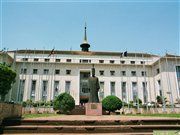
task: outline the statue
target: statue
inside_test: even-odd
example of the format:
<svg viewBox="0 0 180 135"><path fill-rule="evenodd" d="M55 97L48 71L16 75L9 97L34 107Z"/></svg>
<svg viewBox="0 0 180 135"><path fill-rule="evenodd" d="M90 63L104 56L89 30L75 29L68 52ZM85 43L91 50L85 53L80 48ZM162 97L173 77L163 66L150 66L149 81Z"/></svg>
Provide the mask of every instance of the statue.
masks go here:
<svg viewBox="0 0 180 135"><path fill-rule="evenodd" d="M90 92L90 93L89 101L87 102L92 103L99 103L98 92L100 88L99 84L99 80L98 79L95 75L95 69L93 66L92 71L92 77L89 77L88 80L88 84Z"/></svg>

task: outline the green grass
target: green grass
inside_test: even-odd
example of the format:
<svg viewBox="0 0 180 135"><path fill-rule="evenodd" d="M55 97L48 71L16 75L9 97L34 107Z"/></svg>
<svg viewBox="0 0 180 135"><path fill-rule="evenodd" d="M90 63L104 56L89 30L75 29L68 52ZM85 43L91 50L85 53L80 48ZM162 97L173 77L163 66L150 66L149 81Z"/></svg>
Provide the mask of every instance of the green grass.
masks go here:
<svg viewBox="0 0 180 135"><path fill-rule="evenodd" d="M45 117L56 116L60 116L60 114L52 114L45 113L41 114L23 114L22 117L25 118L32 118Z"/></svg>
<svg viewBox="0 0 180 135"><path fill-rule="evenodd" d="M180 118L180 114L128 114L124 115L121 116L139 116L142 117L140 116L145 117L167 117ZM44 117L59 116L61 115L59 114L52 114L44 113L42 114L24 114L22 117L26 119L27 118L33 118Z"/></svg>
<svg viewBox="0 0 180 135"><path fill-rule="evenodd" d="M180 114L128 114L123 116L142 116L145 117L143 116L147 117L145 116L150 117L169 117L180 118Z"/></svg>

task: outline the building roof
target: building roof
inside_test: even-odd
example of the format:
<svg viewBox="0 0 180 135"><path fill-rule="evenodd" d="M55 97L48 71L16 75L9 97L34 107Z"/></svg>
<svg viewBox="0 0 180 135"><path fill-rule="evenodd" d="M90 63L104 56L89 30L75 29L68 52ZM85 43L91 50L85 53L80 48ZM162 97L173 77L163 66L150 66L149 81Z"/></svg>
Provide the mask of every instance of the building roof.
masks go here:
<svg viewBox="0 0 180 135"><path fill-rule="evenodd" d="M54 54L72 55L85 55L94 56L92 55L99 56L122 56L123 54L123 52L102 52L98 51L100 52L92 51L87 52L81 51L66 51L54 50ZM50 54L52 50L18 50L17 53L26 54L24 53L40 54ZM128 57L136 57L134 56L139 57L159 57L156 55L154 55L146 53L131 53L131 52L129 53L128 51L127 56ZM15 51L8 51L11 52L17 52Z"/></svg>

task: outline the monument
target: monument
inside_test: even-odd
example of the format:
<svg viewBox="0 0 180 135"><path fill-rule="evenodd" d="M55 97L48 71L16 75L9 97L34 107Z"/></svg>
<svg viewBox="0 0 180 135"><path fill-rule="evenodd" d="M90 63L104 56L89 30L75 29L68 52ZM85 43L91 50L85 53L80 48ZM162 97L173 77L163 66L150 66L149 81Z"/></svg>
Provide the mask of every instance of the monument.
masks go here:
<svg viewBox="0 0 180 135"><path fill-rule="evenodd" d="M98 79L95 75L95 69L93 66L92 71L92 76L88 78L88 86L90 91L90 95L88 103L87 102L85 106L86 108L86 115L102 115L102 104L100 103L99 102L98 92L100 88L99 84L99 80Z"/></svg>

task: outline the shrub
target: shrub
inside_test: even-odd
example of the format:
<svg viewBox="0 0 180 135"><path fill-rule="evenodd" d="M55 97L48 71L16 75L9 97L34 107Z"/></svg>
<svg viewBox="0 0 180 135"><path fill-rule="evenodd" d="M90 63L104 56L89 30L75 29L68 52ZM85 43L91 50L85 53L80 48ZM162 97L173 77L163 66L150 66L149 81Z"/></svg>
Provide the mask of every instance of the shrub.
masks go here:
<svg viewBox="0 0 180 135"><path fill-rule="evenodd" d="M51 101L47 101L45 104L45 106L48 106L49 107L53 105L52 100Z"/></svg>
<svg viewBox="0 0 180 135"><path fill-rule="evenodd" d="M34 104L33 103L31 99L29 99L26 101L26 105L30 107Z"/></svg>
<svg viewBox="0 0 180 135"><path fill-rule="evenodd" d="M23 108L24 107L28 106L27 105L27 104L24 100L22 103Z"/></svg>
<svg viewBox="0 0 180 135"><path fill-rule="evenodd" d="M58 110L63 113L67 114L72 110L75 108L75 100L74 99L70 94L66 93L61 93L61 94L57 96L54 102L53 106L54 110Z"/></svg>
<svg viewBox="0 0 180 135"><path fill-rule="evenodd" d="M158 104L163 104L163 97L164 99L165 104L167 102L167 98L166 97L158 96L156 98Z"/></svg>
<svg viewBox="0 0 180 135"><path fill-rule="evenodd" d="M0 62L0 97L1 101L4 101L5 100L5 96L9 91L11 89L12 85L15 81L16 74L15 71L14 71L9 67L5 64L1 64Z"/></svg>
<svg viewBox="0 0 180 135"><path fill-rule="evenodd" d="M107 110L108 112L109 110L109 114L111 112L115 112L117 110L121 109L122 105L122 102L118 97L111 95L106 97L102 100L102 105L103 109Z"/></svg>

